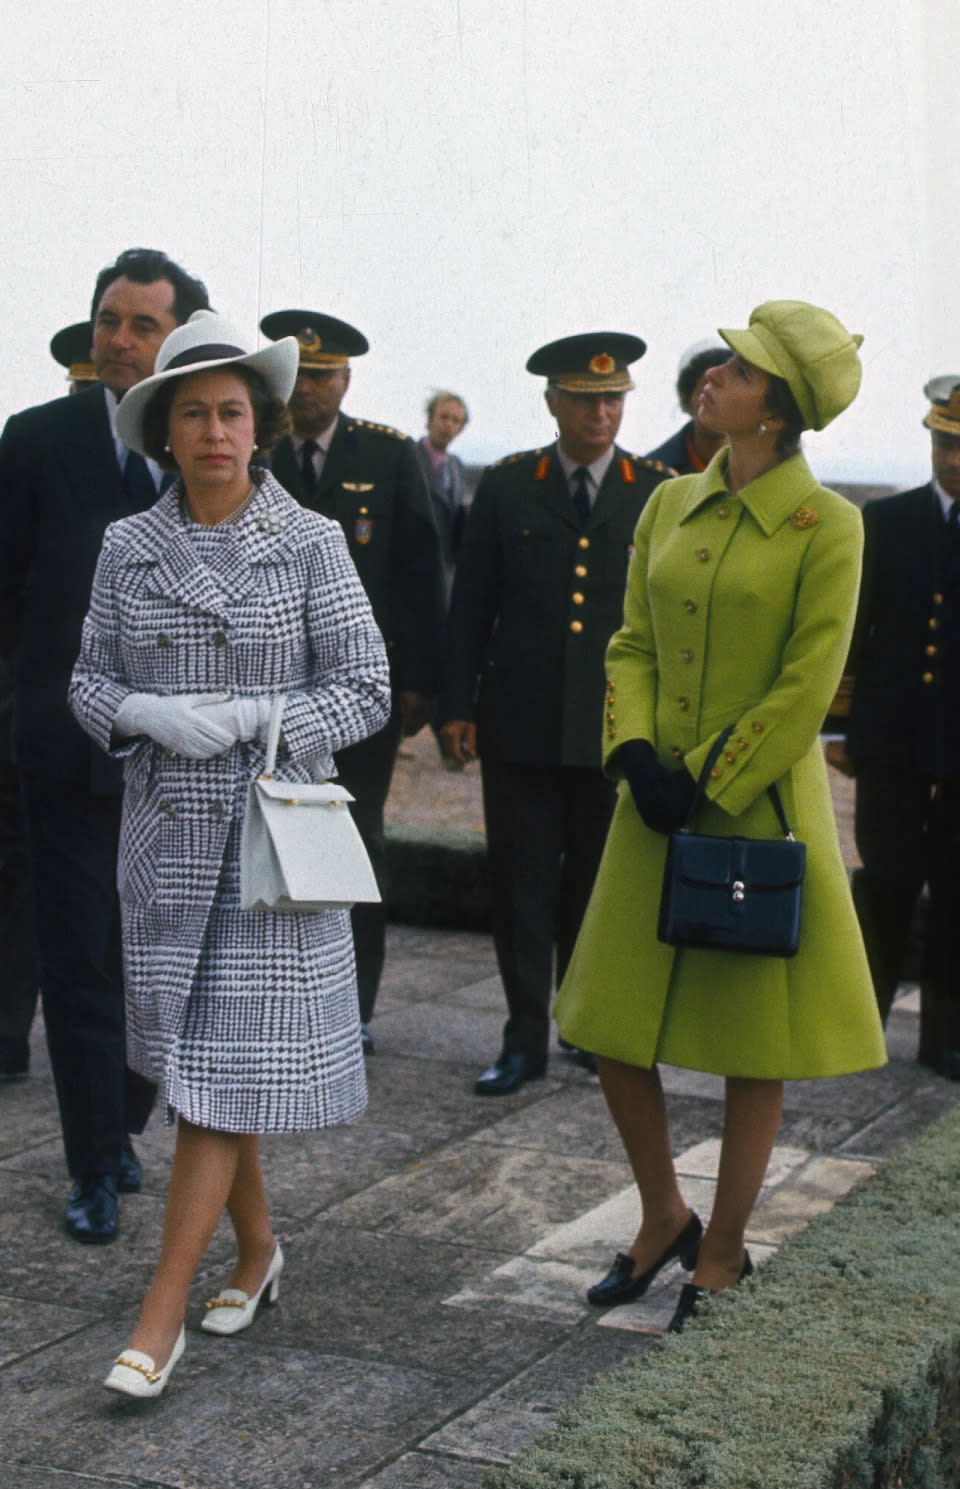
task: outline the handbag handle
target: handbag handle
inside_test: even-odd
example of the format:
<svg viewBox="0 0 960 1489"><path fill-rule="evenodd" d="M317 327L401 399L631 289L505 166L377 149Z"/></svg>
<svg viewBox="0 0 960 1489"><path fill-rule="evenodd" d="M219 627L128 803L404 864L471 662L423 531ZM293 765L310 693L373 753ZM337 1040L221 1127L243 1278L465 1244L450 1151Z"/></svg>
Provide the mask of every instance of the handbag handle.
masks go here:
<svg viewBox="0 0 960 1489"><path fill-rule="evenodd" d="M730 725L718 736L709 752L697 781L695 793L682 831L690 832L692 828L692 820L703 800L710 774L726 743L734 731L734 725ZM766 788L785 839L794 842L794 836L788 822L776 782Z"/></svg>
<svg viewBox="0 0 960 1489"><path fill-rule="evenodd" d="M286 698L286 694L278 694L273 701L267 736L266 756L263 774L265 778L272 778L274 774L281 730L282 719Z"/></svg>

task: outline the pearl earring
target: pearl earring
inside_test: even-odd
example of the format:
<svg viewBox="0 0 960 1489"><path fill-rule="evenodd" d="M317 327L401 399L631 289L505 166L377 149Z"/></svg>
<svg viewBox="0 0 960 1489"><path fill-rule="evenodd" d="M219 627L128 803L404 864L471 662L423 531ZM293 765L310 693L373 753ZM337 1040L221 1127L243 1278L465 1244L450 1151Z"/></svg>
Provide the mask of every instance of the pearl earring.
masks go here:
<svg viewBox="0 0 960 1489"><path fill-rule="evenodd" d="M165 444L163 448L164 453L168 455L172 452L171 451L169 444Z"/></svg>
<svg viewBox="0 0 960 1489"><path fill-rule="evenodd" d="M762 421L759 425L759 429L758 431L760 435L765 435L767 431L767 426Z"/></svg>

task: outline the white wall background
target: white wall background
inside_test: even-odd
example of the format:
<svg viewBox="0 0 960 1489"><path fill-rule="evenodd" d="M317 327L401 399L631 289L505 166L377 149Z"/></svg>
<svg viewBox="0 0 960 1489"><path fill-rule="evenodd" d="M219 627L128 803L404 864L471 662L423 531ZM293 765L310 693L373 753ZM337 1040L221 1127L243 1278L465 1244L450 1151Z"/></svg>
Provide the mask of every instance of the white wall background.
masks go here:
<svg viewBox="0 0 960 1489"><path fill-rule="evenodd" d="M821 476L907 483L927 474L922 384L932 372L960 371L960 289L954 261L960 214L953 118L960 44L960 14L924 0L806 0L406 0L31 0L0 0L5 52L0 88L0 148L7 209L0 220L5 335L0 370L0 415L62 392L62 375L45 350L54 330L85 315L97 270L128 245L160 246L207 281L217 307L252 331L264 311L303 304L357 323L373 347L355 366L349 409L418 432L430 387L449 384L467 396L473 420L458 447L464 458L486 459L551 438L552 426L524 360L539 343L594 327L633 331L649 342L624 419L622 442L643 451L679 424L672 384L679 351L720 324L738 325L763 298L805 298L827 305L864 337L865 386L855 406L826 433L807 437L808 456Z"/></svg>

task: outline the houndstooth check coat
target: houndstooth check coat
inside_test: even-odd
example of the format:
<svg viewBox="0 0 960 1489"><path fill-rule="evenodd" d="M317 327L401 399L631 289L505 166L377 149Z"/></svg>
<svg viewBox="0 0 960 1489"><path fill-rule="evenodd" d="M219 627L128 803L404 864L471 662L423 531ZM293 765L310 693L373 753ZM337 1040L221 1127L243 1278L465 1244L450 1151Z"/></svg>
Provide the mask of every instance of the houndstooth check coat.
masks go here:
<svg viewBox="0 0 960 1489"><path fill-rule="evenodd" d="M248 782L263 770L264 750L258 742L242 743L209 760L187 760L144 737L111 744L113 719L129 692L287 695L277 775L303 781L331 774L333 753L383 728L390 710L386 651L338 524L300 507L268 472L257 472L254 499L235 525L195 529L181 517L179 482L148 511L116 522L106 531L69 696L75 716L99 745L125 760L125 787L118 878L122 914L130 1064L157 1084L168 1107L201 1126L240 1132L303 1130L349 1120L366 1104L349 915L345 911L305 915L240 910L239 843Z"/></svg>

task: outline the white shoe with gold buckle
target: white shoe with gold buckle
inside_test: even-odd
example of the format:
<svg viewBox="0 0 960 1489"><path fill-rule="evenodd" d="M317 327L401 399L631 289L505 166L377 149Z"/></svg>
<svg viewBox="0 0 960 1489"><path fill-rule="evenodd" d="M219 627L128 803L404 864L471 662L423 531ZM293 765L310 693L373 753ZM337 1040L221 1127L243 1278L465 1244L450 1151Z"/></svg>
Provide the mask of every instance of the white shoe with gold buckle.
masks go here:
<svg viewBox="0 0 960 1489"><path fill-rule="evenodd" d="M185 1333L182 1327L166 1365L158 1371L152 1358L139 1350L126 1350L119 1356L104 1382L106 1388L129 1396L141 1398L154 1398L161 1395L172 1371L185 1349Z"/></svg>
<svg viewBox="0 0 960 1489"><path fill-rule="evenodd" d="M221 1335L235 1334L246 1328L252 1323L261 1300L270 1304L276 1303L279 1293L279 1276L284 1264L283 1254L278 1243L259 1290L252 1296L239 1289L228 1289L206 1304L207 1313L201 1325L204 1330Z"/></svg>

